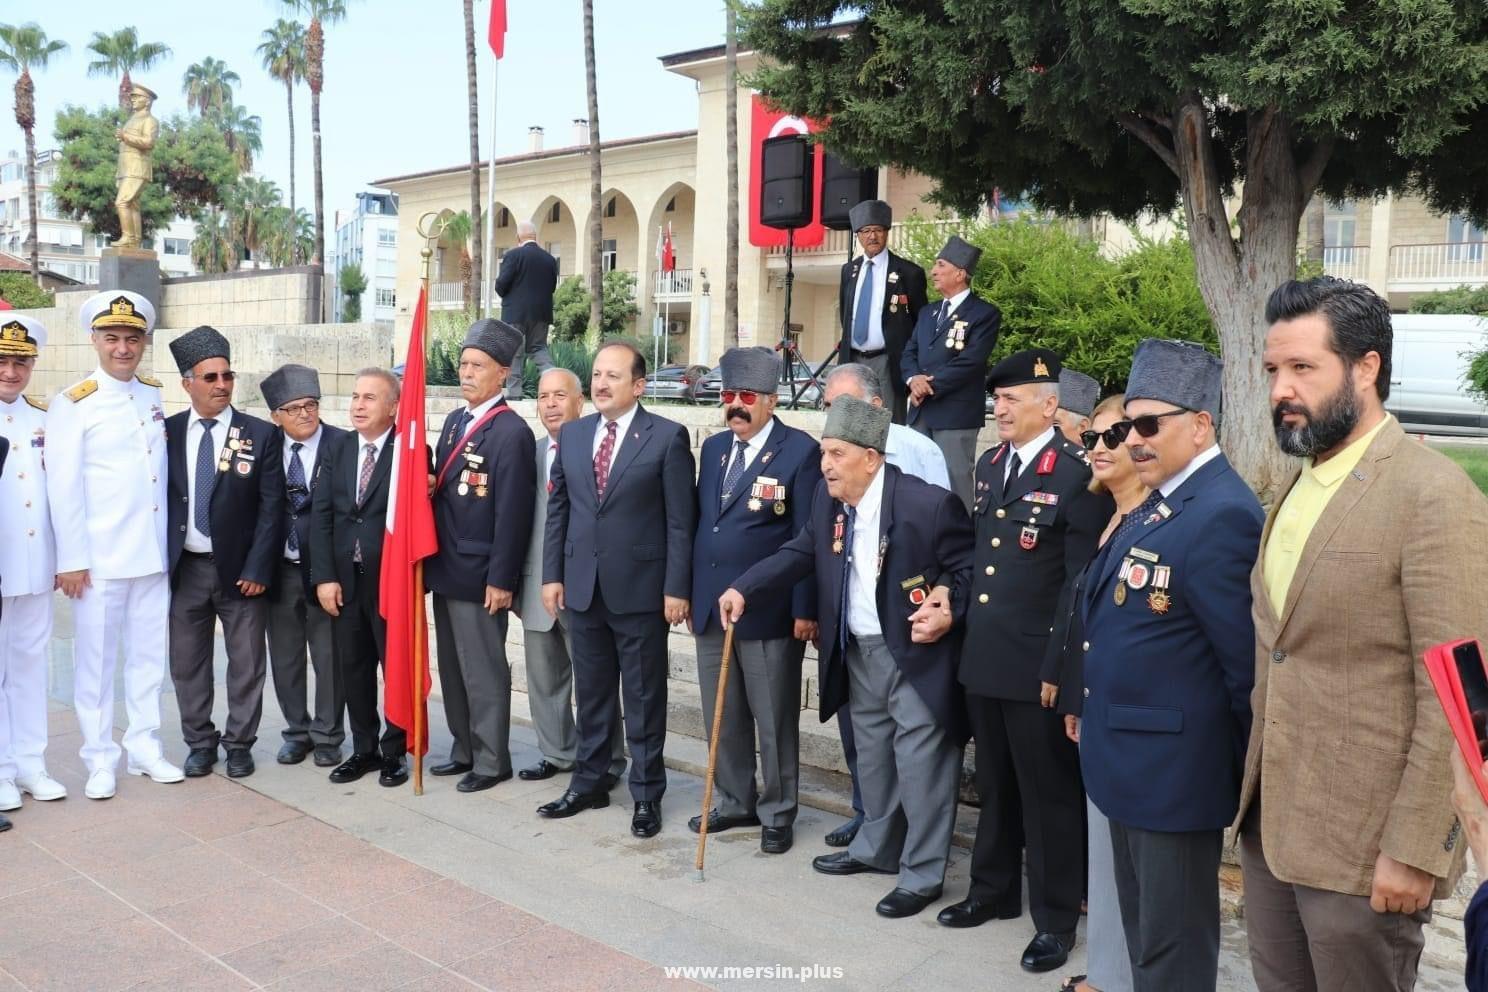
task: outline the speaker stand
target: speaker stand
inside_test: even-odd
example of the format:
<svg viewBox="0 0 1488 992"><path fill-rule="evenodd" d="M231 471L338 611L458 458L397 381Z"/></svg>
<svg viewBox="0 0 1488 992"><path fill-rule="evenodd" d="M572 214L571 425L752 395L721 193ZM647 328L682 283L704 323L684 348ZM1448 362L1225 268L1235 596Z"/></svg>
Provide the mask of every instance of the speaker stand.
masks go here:
<svg viewBox="0 0 1488 992"><path fill-rule="evenodd" d="M818 387L818 403L825 388L821 378L823 371L837 355L840 345L834 347L827 357L813 370L790 334L794 275L793 270L793 257L795 228L787 230L784 320L781 338L775 349L786 358L782 365L782 383L790 386L790 397L786 404L788 409L797 409L802 395L813 386ZM805 371L804 382L797 384L796 370Z"/></svg>

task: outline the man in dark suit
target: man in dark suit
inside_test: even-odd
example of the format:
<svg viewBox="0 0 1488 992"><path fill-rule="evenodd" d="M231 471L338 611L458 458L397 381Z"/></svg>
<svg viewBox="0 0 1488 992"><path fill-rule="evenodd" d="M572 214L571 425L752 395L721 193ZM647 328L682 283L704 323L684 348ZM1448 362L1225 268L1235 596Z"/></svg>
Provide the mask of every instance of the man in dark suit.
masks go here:
<svg viewBox="0 0 1488 992"><path fill-rule="evenodd" d="M347 432L321 422L319 401L321 394L317 371L306 366L288 363L267 376L259 386L273 419L280 428L285 480L284 523L285 538L275 580L269 591L268 630L269 664L278 701L286 722L277 762L298 765L313 749L315 765L330 768L340 764L344 730L344 702L335 655L331 617L320 607L309 577L311 506L314 491L325 478L323 451L336 444ZM307 707L307 673L312 664L315 672L314 705Z"/></svg>
<svg viewBox="0 0 1488 992"><path fill-rule="evenodd" d="M435 458L436 474L433 505L439 552L425 564L425 582L432 596L445 713L454 741L449 760L430 769L433 776L463 775L456 789L465 793L489 789L513 776L509 745L511 674L505 648L509 614L519 582L532 519L536 470L532 454L532 432L500 393L522 342L521 332L503 322L484 318L471 325L464 340L459 363L460 390L467 406L452 410L441 430Z"/></svg>
<svg viewBox="0 0 1488 992"><path fill-rule="evenodd" d="M386 624L379 611L380 573L391 468L396 452L391 444L400 386L396 376L382 368L368 368L358 373L351 396L350 418L353 429L323 451L325 478L313 493L310 574L320 606L332 616L339 670L353 742L353 754L329 774L332 783L350 783L377 768L380 786L395 787L407 781L405 730L382 720L378 707L378 667L384 661Z"/></svg>
<svg viewBox="0 0 1488 992"><path fill-rule="evenodd" d="M901 372L909 392L908 425L933 439L945 455L952 491L961 497L969 512L972 505L972 478L977 434L985 422L985 380L987 359L997 340L1001 311L972 292L971 283L981 251L953 234L938 256L930 275L943 301L922 308L901 360Z"/></svg>
<svg viewBox="0 0 1488 992"><path fill-rule="evenodd" d="M231 408L235 374L230 368L230 342L214 328L200 325L169 344L192 407L166 419L168 495L167 526L171 597L169 616L170 665L184 737L190 751L183 771L188 778L206 776L216 762L219 742L227 747L227 775L244 778L255 770L251 753L262 712L262 694L266 670L265 629L269 603L263 594L276 578L276 563L282 552L284 483L280 434L271 424ZM227 657L228 718L221 733L212 722L214 691L213 646L216 621L222 621Z"/></svg>
<svg viewBox="0 0 1488 992"><path fill-rule="evenodd" d="M1092 801L1109 818L1122 919L1137 992L1215 988L1219 935L1218 871L1224 830L1236 814L1251 714L1249 697L1254 679L1254 642L1250 574L1258 553L1263 517L1258 500L1222 455L1216 441L1223 364L1197 344L1149 339L1137 347L1126 394L1126 441L1139 477L1151 495L1122 521L1090 566L1085 591L1085 687L1080 750L1085 783Z"/></svg>
<svg viewBox="0 0 1488 992"><path fill-rule="evenodd" d="M746 571L718 601L725 625L748 616L744 605L783 596L798 582L814 575L822 636L819 652L820 711L823 721L836 713L850 692L865 820L847 851L816 857L812 867L825 874L898 873L898 884L876 907L878 914L897 919L918 913L941 895L953 827L961 748L966 738L964 708L955 674L972 561L972 527L964 508L951 493L901 473L882 459L892 415L886 409L844 395L832 403L821 442L823 478L805 528L778 551Z"/></svg>
<svg viewBox="0 0 1488 992"><path fill-rule="evenodd" d="M702 445L697 493L699 512L693 551L693 618L701 702L707 734L711 737L725 634L715 608L719 597L746 569L774 552L803 528L821 478L819 445L813 438L774 417L781 363L772 348L732 348L720 358L723 412L728 429L712 436ZM798 793L801 672L805 641L817 639L815 584L801 579L787 597L761 602L738 626L733 644L734 676L727 685L716 767L716 806L709 814L709 832L762 823L761 851L780 854L791 848ZM759 740L761 789L755 783L755 736ZM694 832L701 827L700 815L689 822Z"/></svg>
<svg viewBox="0 0 1488 992"><path fill-rule="evenodd" d="M524 335L525 343L513 365L506 388L507 398L513 400L523 398L523 354L535 363L540 374L554 366L547 347L548 331L553 319L553 297L559 274L559 261L536 243L536 227L528 222L518 222L517 227L517 246L503 254L495 284L495 291L500 296L502 306L501 319Z"/></svg>
<svg viewBox="0 0 1488 992"><path fill-rule="evenodd" d="M1060 360L1052 351L1036 348L1016 353L995 366L988 379L1001 444L982 455L975 478L975 554L966 641L958 670L976 743L976 781L982 802L972 857L968 898L940 912L939 922L950 927L974 927L994 918L1019 917L1025 844L1032 914L1036 933L1020 961L1023 969L1040 973L1062 965L1073 947L1084 889L1083 797L1076 746L1065 736L1062 716L1041 704L1040 668L1051 648L1049 635L1062 594L1093 553L1112 509L1109 497L1089 492L1090 470L1081 451L1056 430L1055 416L1060 404Z"/></svg>
<svg viewBox="0 0 1488 992"><path fill-rule="evenodd" d="M864 254L843 264L840 276L839 310L842 333L837 364L861 363L872 369L890 393L882 398L893 414L895 424L905 423L907 388L900 361L920 310L926 305L926 273L919 266L887 250L888 234L893 222L890 205L880 200L863 201L850 209L849 220Z"/></svg>
<svg viewBox="0 0 1488 992"><path fill-rule="evenodd" d="M609 804L606 782L617 679L622 697L626 737L632 757L629 781L634 803L632 834L647 838L659 832L666 777L662 754L665 737L668 627L688 620L693 536L696 518L694 463L685 427L647 412L637 401L645 390L646 358L628 342L611 342L601 347L594 359L590 396L598 412L563 426L553 467L545 541L543 604L554 617L566 608L572 637L578 742L576 770L563 797L538 809L544 817L564 817Z"/></svg>

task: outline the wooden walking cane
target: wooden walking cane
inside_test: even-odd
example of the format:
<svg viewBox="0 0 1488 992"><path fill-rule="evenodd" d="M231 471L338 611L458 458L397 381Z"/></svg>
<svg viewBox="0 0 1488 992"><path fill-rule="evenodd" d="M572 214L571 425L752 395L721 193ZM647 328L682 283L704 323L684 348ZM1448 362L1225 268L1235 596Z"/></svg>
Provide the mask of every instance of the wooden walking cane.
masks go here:
<svg viewBox="0 0 1488 992"><path fill-rule="evenodd" d="M696 870L695 881L704 881L704 861L721 727L735 626L731 622L726 630L718 681L704 790L696 860Z"/></svg>

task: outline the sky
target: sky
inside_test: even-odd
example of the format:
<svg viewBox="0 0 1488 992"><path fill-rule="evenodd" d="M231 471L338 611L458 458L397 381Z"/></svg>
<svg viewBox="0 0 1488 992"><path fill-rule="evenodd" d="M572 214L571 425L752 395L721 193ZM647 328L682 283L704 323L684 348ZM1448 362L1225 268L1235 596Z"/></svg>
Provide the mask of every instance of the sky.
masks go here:
<svg viewBox="0 0 1488 992"><path fill-rule="evenodd" d="M462 5L458 0L345 0L349 16L326 30L325 85L321 100L326 222L331 229L336 209L348 210L373 180L469 162L469 141ZM181 82L185 69L209 55L221 59L243 79L233 98L262 119L263 148L253 166L258 174L277 183L287 199L289 174L287 103L284 85L268 76L256 51L263 31L281 16L294 17L276 0L145 0L126 9L118 0L3 0L0 22L38 22L48 35L70 46L35 78L38 116L37 148L56 147L52 133L57 109L70 103L94 107L116 99L117 78L87 76L92 32L110 32L133 24L142 42L163 42L174 51L169 59L133 76L160 95L153 112L162 120L187 112ZM639 0L594 0L601 136L607 140L696 127L695 82L661 69L658 56L723 43L723 0L687 0L667 5ZM506 54L500 65L496 136L497 157L526 151L529 125L544 126L547 148L570 144L573 118L587 117L581 0L509 0ZM491 0L475 0L482 158L490 153L493 56L484 41ZM295 109L297 205L313 209L308 87L297 87ZM7 88L0 111L0 153L24 149L23 136L9 108L14 75L0 68L0 85Z"/></svg>

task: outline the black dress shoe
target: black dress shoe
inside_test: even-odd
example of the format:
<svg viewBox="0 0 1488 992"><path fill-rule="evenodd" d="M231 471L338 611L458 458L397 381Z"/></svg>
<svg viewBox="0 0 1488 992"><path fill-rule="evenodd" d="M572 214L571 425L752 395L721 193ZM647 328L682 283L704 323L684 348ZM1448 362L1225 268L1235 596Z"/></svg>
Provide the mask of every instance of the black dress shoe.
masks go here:
<svg viewBox="0 0 1488 992"><path fill-rule="evenodd" d="M334 767L340 764L342 760L342 753L339 746L327 745L315 745L313 753L313 763L319 767Z"/></svg>
<svg viewBox="0 0 1488 992"><path fill-rule="evenodd" d="M0 833L8 831L12 829L13 823L4 814L0 814Z"/></svg>
<svg viewBox="0 0 1488 992"><path fill-rule="evenodd" d="M227 756L225 764L227 776L231 778L243 778L252 775L256 769L254 760L250 750L246 748L230 748L227 752Z"/></svg>
<svg viewBox="0 0 1488 992"><path fill-rule="evenodd" d="M537 810L538 814L546 818L566 818L588 809L596 809L606 807L610 804L609 792L601 791L582 793L568 790L559 799L541 806Z"/></svg>
<svg viewBox="0 0 1488 992"><path fill-rule="evenodd" d="M512 773L508 771L502 775L492 776L481 775L474 772L467 773L456 786L457 790L462 793L471 793L486 790L512 778Z"/></svg>
<svg viewBox="0 0 1488 992"><path fill-rule="evenodd" d="M209 774L217 761L217 748L197 748L191 749L183 767L185 777L203 777Z"/></svg>
<svg viewBox="0 0 1488 992"><path fill-rule="evenodd" d="M979 926L993 919L1004 920L1017 919L1021 914L1021 906L999 906L996 902L969 895L965 900L948 906L938 914L937 921L942 925L953 928L967 928Z"/></svg>
<svg viewBox="0 0 1488 992"><path fill-rule="evenodd" d="M563 769L543 758L536 765L522 769L517 774L524 781L536 781L545 780L552 777L560 772L572 769Z"/></svg>
<svg viewBox="0 0 1488 992"><path fill-rule="evenodd" d="M444 763L434 765L428 768L429 774L439 777L462 775L473 771L473 764L458 762L452 760Z"/></svg>
<svg viewBox="0 0 1488 992"><path fill-rule="evenodd" d="M813 859L812 866L817 872L830 875L850 875L864 873L893 874L894 873L857 860L846 851L832 854L820 855Z"/></svg>
<svg viewBox="0 0 1488 992"><path fill-rule="evenodd" d="M941 896L939 891L928 895L916 893L897 887L878 902L875 908L879 915L889 918L904 918L918 914Z"/></svg>
<svg viewBox="0 0 1488 992"><path fill-rule="evenodd" d="M709 811L708 824L708 833L713 834L737 827L758 826L762 823L756 814L736 815L722 815L716 808ZM698 815L690 818L688 825L690 830L695 833L700 832L702 817Z"/></svg>
<svg viewBox="0 0 1488 992"><path fill-rule="evenodd" d="M772 854L782 854L788 851L793 843L793 827L788 825L780 827L763 827L760 848L763 853Z"/></svg>
<svg viewBox="0 0 1488 992"><path fill-rule="evenodd" d="M302 763L312 750L310 743L297 741L286 741L280 749L276 757L277 764L292 765ZM229 762L231 756L231 752L229 752Z"/></svg>
<svg viewBox="0 0 1488 992"><path fill-rule="evenodd" d="M1075 933L1058 934L1047 932L1038 932L1025 950L1020 962L1021 966L1024 970L1037 973L1049 971L1064 965L1075 942Z"/></svg>
<svg viewBox="0 0 1488 992"><path fill-rule="evenodd" d="M661 805L659 800L655 801L635 801L631 827L631 831L634 836L641 838L648 838L656 835L661 830Z"/></svg>
<svg viewBox="0 0 1488 992"><path fill-rule="evenodd" d="M825 836L824 841L829 847L848 847L855 837L863 822L863 814L858 814Z"/></svg>
<svg viewBox="0 0 1488 992"><path fill-rule="evenodd" d="M330 781L337 784L347 784L358 780L368 773L381 767L382 761L376 754L354 754L329 774Z"/></svg>
<svg viewBox="0 0 1488 992"><path fill-rule="evenodd" d="M407 766L402 756L392 758L384 757L380 763L379 785L388 788L397 787L407 782L409 775Z"/></svg>

